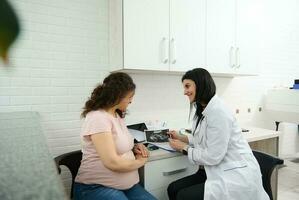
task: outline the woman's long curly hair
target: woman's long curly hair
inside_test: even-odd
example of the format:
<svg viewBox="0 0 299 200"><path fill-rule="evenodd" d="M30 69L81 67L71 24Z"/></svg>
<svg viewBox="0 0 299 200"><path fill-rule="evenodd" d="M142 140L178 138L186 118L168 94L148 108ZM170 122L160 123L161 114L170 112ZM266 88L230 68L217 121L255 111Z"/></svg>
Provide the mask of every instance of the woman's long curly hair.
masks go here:
<svg viewBox="0 0 299 200"><path fill-rule="evenodd" d="M88 100L85 104L85 106L81 115L81 117L86 117L87 113L100 109L107 109L112 107L118 104L129 92L134 91L136 87L132 79L128 74L120 72L114 72L116 73L112 73L104 79L103 83L98 85L93 91L90 98ZM116 110L117 113L122 117L124 117L124 113L120 110Z"/></svg>

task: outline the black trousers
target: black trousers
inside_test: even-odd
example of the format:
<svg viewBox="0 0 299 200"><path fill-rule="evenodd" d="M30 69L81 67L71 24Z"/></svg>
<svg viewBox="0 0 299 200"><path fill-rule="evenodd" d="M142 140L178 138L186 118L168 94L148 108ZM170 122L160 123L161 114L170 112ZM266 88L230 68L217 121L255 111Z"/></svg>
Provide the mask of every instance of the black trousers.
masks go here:
<svg viewBox="0 0 299 200"><path fill-rule="evenodd" d="M204 198L204 184L206 180L206 174L204 169L200 169L194 174L175 181L170 184L167 189L169 200L203 200Z"/></svg>

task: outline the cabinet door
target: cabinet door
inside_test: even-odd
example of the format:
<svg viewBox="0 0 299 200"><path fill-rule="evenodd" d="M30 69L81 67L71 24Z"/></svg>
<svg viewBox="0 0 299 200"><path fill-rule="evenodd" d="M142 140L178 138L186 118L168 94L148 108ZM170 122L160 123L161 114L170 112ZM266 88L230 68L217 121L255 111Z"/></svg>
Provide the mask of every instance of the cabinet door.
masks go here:
<svg viewBox="0 0 299 200"><path fill-rule="evenodd" d="M179 179L194 173L198 170L198 166L194 165L191 165L186 156L179 156L177 157L173 157L165 159L157 160L148 162L145 166L144 169L144 187L149 191L155 191L160 189L164 187L166 187L172 182ZM167 193L166 189L164 192Z"/></svg>
<svg viewBox="0 0 299 200"><path fill-rule="evenodd" d="M168 52L169 44L169 0L123 0L123 25L124 57L124 68L133 69L160 70L169 70L169 56Z"/></svg>
<svg viewBox="0 0 299 200"><path fill-rule="evenodd" d="M223 73L232 73L233 71L235 59L234 60L235 44L235 19L236 7L235 0L207 0L207 67L210 72Z"/></svg>
<svg viewBox="0 0 299 200"><path fill-rule="evenodd" d="M206 44L205 39L206 5L206 0L170 0L170 46L169 44L170 52L170 70L177 71L186 71L193 68L198 67L202 67L206 64L205 57L205 50Z"/></svg>
<svg viewBox="0 0 299 200"><path fill-rule="evenodd" d="M263 19L262 12L263 7L262 2L264 1L256 0L237 0L237 24L236 45L237 49L236 50L236 72L242 74L258 74L259 62L259 58L261 47L260 35L261 25L261 20Z"/></svg>

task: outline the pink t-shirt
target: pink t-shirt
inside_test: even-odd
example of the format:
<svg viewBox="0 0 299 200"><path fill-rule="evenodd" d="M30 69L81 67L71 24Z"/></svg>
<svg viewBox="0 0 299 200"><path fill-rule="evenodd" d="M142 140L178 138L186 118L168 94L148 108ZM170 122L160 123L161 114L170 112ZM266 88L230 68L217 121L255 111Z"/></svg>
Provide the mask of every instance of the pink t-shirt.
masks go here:
<svg viewBox="0 0 299 200"><path fill-rule="evenodd" d="M123 119L119 117L114 117L105 111L101 110L97 111L92 111L87 114L81 130L82 144L82 151L83 155L80 167L78 173L76 177L75 182L87 184L99 184L117 189L129 189L135 184L139 182L138 170L134 170L129 172L118 172L112 171L104 166L102 161L97 153L94 145L91 140L90 135L95 134L100 134L104 132L111 132L113 136L114 141L118 155L126 159L135 160L135 157L132 151L134 145L134 141L125 124Z"/></svg>

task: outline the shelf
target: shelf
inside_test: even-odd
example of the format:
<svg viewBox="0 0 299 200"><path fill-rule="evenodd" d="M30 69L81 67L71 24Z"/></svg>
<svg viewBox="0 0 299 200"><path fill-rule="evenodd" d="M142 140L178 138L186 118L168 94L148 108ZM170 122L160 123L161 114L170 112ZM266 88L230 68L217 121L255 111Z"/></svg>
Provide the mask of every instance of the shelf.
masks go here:
<svg viewBox="0 0 299 200"><path fill-rule="evenodd" d="M276 111L290 112L295 113L299 113L299 90L287 89L272 89L274 90L269 90L267 95L266 98L266 109Z"/></svg>
<svg viewBox="0 0 299 200"><path fill-rule="evenodd" d="M115 70L113 71L118 71L125 72L131 74L149 74L174 75L182 75L186 72L184 71L171 71L153 70L147 70L129 69L121 69L119 70ZM218 73L211 72L211 75L214 77L224 77L228 78L250 76L257 76L257 74L251 74L235 73Z"/></svg>

